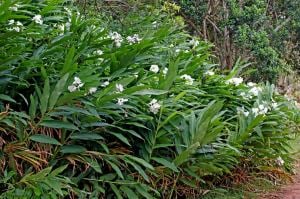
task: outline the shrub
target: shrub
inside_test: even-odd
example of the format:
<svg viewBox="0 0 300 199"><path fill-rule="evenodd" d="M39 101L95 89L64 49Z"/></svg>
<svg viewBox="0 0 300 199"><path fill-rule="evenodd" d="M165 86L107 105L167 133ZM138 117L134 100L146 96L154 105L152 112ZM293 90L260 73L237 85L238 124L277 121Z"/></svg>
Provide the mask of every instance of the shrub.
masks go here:
<svg viewBox="0 0 300 199"><path fill-rule="evenodd" d="M1 176L0 186L2 198L62 198L68 196L82 198L163 198L178 195L189 196L184 190L193 190L197 194L201 194L201 187L208 186L210 181L215 182L220 175L228 174L245 159L258 170L262 166L278 167L282 169L290 169L290 159L286 150L299 121L299 114L293 104L275 93L275 88L271 85L245 85L242 78L235 77L239 74L240 64L227 76L218 75L210 61L209 45L194 38L182 31L182 27L171 18L152 20L156 16L142 18L138 25L123 32L107 29L101 19L93 17L84 17L72 6L67 2L53 1L37 2L29 1L2 2L0 9L1 34L0 69L1 79L0 112L0 162Z"/></svg>
<svg viewBox="0 0 300 199"><path fill-rule="evenodd" d="M183 0L174 0L181 8L181 13L190 24L189 28L196 34L201 36L214 44L217 55L222 69L230 69L238 57L241 57L252 62L252 67L256 72L252 73L251 78L257 81L270 81L275 82L280 75L297 72L299 67L299 60L297 56L299 49L297 45L299 37L299 1L295 1L289 0L285 1L281 0L276 1L256 0L248 0L242 1L234 0L230 0L222 2L218 1L199 0L195 1Z"/></svg>

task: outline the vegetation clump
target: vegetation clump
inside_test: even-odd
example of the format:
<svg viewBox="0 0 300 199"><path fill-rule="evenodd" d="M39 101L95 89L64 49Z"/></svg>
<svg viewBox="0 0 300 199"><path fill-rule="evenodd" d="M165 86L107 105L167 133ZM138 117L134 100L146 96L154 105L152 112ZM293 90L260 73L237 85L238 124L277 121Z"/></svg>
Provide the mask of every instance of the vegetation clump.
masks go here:
<svg viewBox="0 0 300 199"><path fill-rule="evenodd" d="M234 180L234 171L246 162L253 171L269 172L276 170L285 173L291 170L291 159L288 152L289 142L299 130L299 111L296 107L295 102L277 94L274 86L269 84L245 82L240 72L244 65L238 61L232 72L222 76L211 62L210 45L192 37L183 30L182 22L177 18L171 18L166 11L160 16L146 16L130 19L136 25L122 30L117 26L113 27L100 17L86 16L82 14L69 2L53 0L41 1L26 0L22 1L1 1L0 8L0 165L0 188L1 198L104 198L157 198L196 197L219 183L222 175Z"/></svg>

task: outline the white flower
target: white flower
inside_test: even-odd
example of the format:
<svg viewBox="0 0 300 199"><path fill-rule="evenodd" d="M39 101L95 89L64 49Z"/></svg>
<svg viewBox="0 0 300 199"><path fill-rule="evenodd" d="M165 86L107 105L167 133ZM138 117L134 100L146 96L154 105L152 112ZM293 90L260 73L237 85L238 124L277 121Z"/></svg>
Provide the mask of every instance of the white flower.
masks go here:
<svg viewBox="0 0 300 199"><path fill-rule="evenodd" d="M139 38L139 35L137 34L132 35L134 36L129 36L126 38L130 45L135 44L133 43L138 43L143 39Z"/></svg>
<svg viewBox="0 0 300 199"><path fill-rule="evenodd" d="M133 73L134 77L137 78L139 77L137 72Z"/></svg>
<svg viewBox="0 0 300 199"><path fill-rule="evenodd" d="M120 47L122 42L123 42L123 38L122 37L119 33L115 32L113 32L109 34L109 37L113 40L114 40L116 47Z"/></svg>
<svg viewBox="0 0 300 199"><path fill-rule="evenodd" d="M275 102L274 101L271 105L272 108L276 110L278 108L278 104Z"/></svg>
<svg viewBox="0 0 300 199"><path fill-rule="evenodd" d="M263 91L262 90L260 87L254 87L256 86L252 87L249 91L249 94L256 96L258 96L259 93Z"/></svg>
<svg viewBox="0 0 300 199"><path fill-rule="evenodd" d="M152 99L150 103L149 102L149 106L150 112L151 112L155 114L157 114L161 106L156 99Z"/></svg>
<svg viewBox="0 0 300 199"><path fill-rule="evenodd" d="M101 50L96 50L94 53L94 54L99 55L99 56L103 54L103 51Z"/></svg>
<svg viewBox="0 0 300 199"><path fill-rule="evenodd" d="M122 84L116 84L116 88L117 92L123 92L124 90L124 88Z"/></svg>
<svg viewBox="0 0 300 199"><path fill-rule="evenodd" d="M206 71L205 74L205 75L212 76L216 74L214 72L209 70L210 71Z"/></svg>
<svg viewBox="0 0 300 199"><path fill-rule="evenodd" d="M62 31L63 32L65 28L65 25L63 24L59 24L58 26L58 30Z"/></svg>
<svg viewBox="0 0 300 199"><path fill-rule="evenodd" d="M252 108L251 110L254 115L257 116L259 113L259 109L257 108Z"/></svg>
<svg viewBox="0 0 300 199"><path fill-rule="evenodd" d="M79 77L74 77L74 81L73 84L77 84L78 85L82 84L82 83Z"/></svg>
<svg viewBox="0 0 300 199"><path fill-rule="evenodd" d="M275 160L277 165L282 166L283 166L285 162L284 161L280 156Z"/></svg>
<svg viewBox="0 0 300 199"><path fill-rule="evenodd" d="M21 28L17 26L15 26L7 30L19 32L21 31Z"/></svg>
<svg viewBox="0 0 300 199"><path fill-rule="evenodd" d="M31 19L36 23L42 25L43 23L42 16L40 15L36 15Z"/></svg>
<svg viewBox="0 0 300 199"><path fill-rule="evenodd" d="M82 83L79 77L74 77L74 81L73 81L72 85L68 86L68 90L71 92L73 92L77 90L81 90L79 89L85 84L83 83Z"/></svg>
<svg viewBox="0 0 300 199"><path fill-rule="evenodd" d="M246 117L248 117L249 113L248 111L245 111L244 107L240 108L239 106L237 109L237 111L238 113L244 115Z"/></svg>
<svg viewBox="0 0 300 199"><path fill-rule="evenodd" d="M178 53L182 50L179 49L176 49L175 52Z"/></svg>
<svg viewBox="0 0 300 199"><path fill-rule="evenodd" d="M158 73L159 72L159 68L158 65L151 65L150 70L151 71L155 73Z"/></svg>
<svg viewBox="0 0 300 199"><path fill-rule="evenodd" d="M246 111L242 113L246 116L244 117L248 117L250 113L247 111Z"/></svg>
<svg viewBox="0 0 300 199"><path fill-rule="evenodd" d="M261 104L257 107L261 110L264 110L265 107L263 107L265 106Z"/></svg>
<svg viewBox="0 0 300 199"><path fill-rule="evenodd" d="M185 80L185 83L188 85L192 85L194 80L190 75L185 74L180 77L180 78Z"/></svg>
<svg viewBox="0 0 300 199"><path fill-rule="evenodd" d="M168 68L164 68L162 72L165 76L168 72Z"/></svg>
<svg viewBox="0 0 300 199"><path fill-rule="evenodd" d="M198 46L200 43L197 39L196 41L193 37L193 39L189 41L190 42L188 43L194 47Z"/></svg>
<svg viewBox="0 0 300 199"><path fill-rule="evenodd" d="M90 89L89 87L89 92L87 93L91 94L94 94L97 90L97 88L95 87L91 87Z"/></svg>
<svg viewBox="0 0 300 199"><path fill-rule="evenodd" d="M73 92L77 90L77 87L74 85L70 85L69 87L68 85L68 90L71 92Z"/></svg>
<svg viewBox="0 0 300 199"><path fill-rule="evenodd" d="M70 22L66 22L66 25L65 26L67 31L69 31L71 26L71 23Z"/></svg>
<svg viewBox="0 0 300 199"><path fill-rule="evenodd" d="M228 84L234 84L236 86L240 85L243 81L243 78L239 77L240 78L232 78L226 81L225 83Z"/></svg>
<svg viewBox="0 0 300 199"><path fill-rule="evenodd" d="M117 98L118 102L116 103L121 106L125 104L124 103L128 101L128 99L122 98Z"/></svg>
<svg viewBox="0 0 300 199"><path fill-rule="evenodd" d="M8 21L8 25L13 25L15 21L13 19Z"/></svg>
<svg viewBox="0 0 300 199"><path fill-rule="evenodd" d="M158 27L158 25L157 21L153 21L155 22L152 22L153 27L156 28Z"/></svg>
<svg viewBox="0 0 300 199"><path fill-rule="evenodd" d="M16 24L18 26L22 26L23 28L23 24L19 21L17 21Z"/></svg>
<svg viewBox="0 0 300 199"><path fill-rule="evenodd" d="M109 81L106 81L102 83L101 86L103 87L107 87L109 85Z"/></svg>
<svg viewBox="0 0 300 199"><path fill-rule="evenodd" d="M69 8L65 7L64 8L69 16L72 16L72 12Z"/></svg>
<svg viewBox="0 0 300 199"><path fill-rule="evenodd" d="M11 6L13 7L9 7L9 10L14 11L18 11L18 7L16 6Z"/></svg>
<svg viewBox="0 0 300 199"><path fill-rule="evenodd" d="M249 83L248 81L247 86L252 87L256 86L256 83L250 82Z"/></svg>
<svg viewBox="0 0 300 199"><path fill-rule="evenodd" d="M257 108L252 108L252 112L255 116L259 115L263 115L267 113L268 112L268 108L266 104L265 106L266 102L261 103L263 104L259 104Z"/></svg>
<svg viewBox="0 0 300 199"><path fill-rule="evenodd" d="M251 99L252 99L252 96L247 94L248 93L242 92L241 91L240 96L242 96L242 98L246 100Z"/></svg>

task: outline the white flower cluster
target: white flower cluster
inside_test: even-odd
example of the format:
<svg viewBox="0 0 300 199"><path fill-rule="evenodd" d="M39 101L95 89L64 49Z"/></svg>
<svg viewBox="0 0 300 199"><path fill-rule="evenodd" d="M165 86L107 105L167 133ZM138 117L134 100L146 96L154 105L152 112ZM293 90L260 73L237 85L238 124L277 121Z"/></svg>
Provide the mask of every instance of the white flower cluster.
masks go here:
<svg viewBox="0 0 300 199"><path fill-rule="evenodd" d="M155 114L157 114L161 106L156 99L152 99L152 100L149 104L150 113L151 112Z"/></svg>
<svg viewBox="0 0 300 199"><path fill-rule="evenodd" d="M279 109L278 108L278 103L274 102L271 104L271 108L275 110Z"/></svg>
<svg viewBox="0 0 300 199"><path fill-rule="evenodd" d="M247 86L251 88L250 89L247 93L245 92L241 92L240 94L244 99L249 100L247 99L251 99L255 96L258 96L260 92L261 93L262 92L262 88L258 86L256 86L256 83L249 82L248 81Z"/></svg>
<svg viewBox="0 0 300 199"><path fill-rule="evenodd" d="M12 19L13 20L9 20L8 25L12 26L14 27L7 29L10 31L14 31L19 32L23 29L23 25L20 21L16 21L16 22Z"/></svg>
<svg viewBox="0 0 300 199"><path fill-rule="evenodd" d="M124 91L124 88L122 84L116 84L116 89L118 93L120 93Z"/></svg>
<svg viewBox="0 0 300 199"><path fill-rule="evenodd" d="M21 6L17 4L16 4L13 6L9 7L9 10L16 12L17 12L19 7Z"/></svg>
<svg viewBox="0 0 300 199"><path fill-rule="evenodd" d="M113 32L109 34L109 39L110 37L113 41L114 40L115 45L117 46L115 47L120 47L122 42L123 42L123 38L122 37L119 33L115 32Z"/></svg>
<svg viewBox="0 0 300 199"><path fill-rule="evenodd" d="M117 98L117 104L121 106L125 104L124 103L128 101L128 99L124 98Z"/></svg>
<svg viewBox="0 0 300 199"><path fill-rule="evenodd" d="M150 71L154 73L158 73L159 72L159 68L158 65L151 65L150 70Z"/></svg>
<svg viewBox="0 0 300 199"><path fill-rule="evenodd" d="M69 8L65 7L64 8L69 16L72 16L72 12Z"/></svg>
<svg viewBox="0 0 300 199"><path fill-rule="evenodd" d="M208 72L207 70L204 74L208 76L212 76L216 74L212 71L210 69Z"/></svg>
<svg viewBox="0 0 300 199"><path fill-rule="evenodd" d="M284 161L280 156L275 160L275 161L278 166L283 166L285 162Z"/></svg>
<svg viewBox="0 0 300 199"><path fill-rule="evenodd" d="M238 114L241 114L245 116L246 117L248 117L250 113L248 112L250 111L246 111L243 106L241 109L239 106L237 109Z"/></svg>
<svg viewBox="0 0 300 199"><path fill-rule="evenodd" d="M107 87L109 85L109 81L106 81L102 83L101 86L103 87Z"/></svg>
<svg viewBox="0 0 300 199"><path fill-rule="evenodd" d="M165 77L168 72L168 68L165 67L162 71L162 72Z"/></svg>
<svg viewBox="0 0 300 199"><path fill-rule="evenodd" d="M72 85L68 86L68 90L71 92L73 92L77 90L81 90L79 89L85 84L83 83L82 83L79 77L74 77L74 81L73 81Z"/></svg>
<svg viewBox="0 0 300 199"><path fill-rule="evenodd" d="M58 30L61 30L59 31L64 32L65 28L65 25L64 24L60 24L57 26Z"/></svg>
<svg viewBox="0 0 300 199"><path fill-rule="evenodd" d="M182 79L184 79L186 84L188 85L192 85L194 81L194 79L189 75L185 74L179 77Z"/></svg>
<svg viewBox="0 0 300 199"><path fill-rule="evenodd" d="M138 34L134 34L133 36L128 36L126 39L130 45L137 43L138 43L142 40L139 36Z"/></svg>
<svg viewBox="0 0 300 199"><path fill-rule="evenodd" d="M103 55L103 51L101 50L97 50L93 52L95 53L94 54L99 56Z"/></svg>
<svg viewBox="0 0 300 199"><path fill-rule="evenodd" d="M267 113L270 110L278 110L278 105L279 107L278 103L274 102L272 102L269 106L267 102L263 102L256 107L257 108L252 108L252 112L254 115L255 116L259 115L263 115Z"/></svg>
<svg viewBox="0 0 300 199"><path fill-rule="evenodd" d="M262 93L262 88L258 87L254 86L256 87L252 87L249 91L249 94L254 96L258 96L261 91Z"/></svg>
<svg viewBox="0 0 300 199"><path fill-rule="evenodd" d="M265 115L268 111L268 107L264 102L263 104L259 104L258 107L252 108L252 113L253 113L255 117L259 115Z"/></svg>
<svg viewBox="0 0 300 199"><path fill-rule="evenodd" d="M199 41L193 38L193 39L189 41L189 44L193 46L193 47L197 47L200 43Z"/></svg>
<svg viewBox="0 0 300 199"><path fill-rule="evenodd" d="M92 87L88 89L90 90L89 91L88 94L92 94L96 93L97 89L97 87Z"/></svg>
<svg viewBox="0 0 300 199"><path fill-rule="evenodd" d="M37 24L38 24L42 25L43 23L42 16L40 15L35 15L32 19L32 21L36 23Z"/></svg>
<svg viewBox="0 0 300 199"><path fill-rule="evenodd" d="M152 22L152 24L153 28L157 28L158 27L158 23L159 22L156 21Z"/></svg>
<svg viewBox="0 0 300 199"><path fill-rule="evenodd" d="M234 84L236 86L241 85L239 84L243 83L243 78L239 77L237 78L232 78L226 81L225 83L228 84Z"/></svg>

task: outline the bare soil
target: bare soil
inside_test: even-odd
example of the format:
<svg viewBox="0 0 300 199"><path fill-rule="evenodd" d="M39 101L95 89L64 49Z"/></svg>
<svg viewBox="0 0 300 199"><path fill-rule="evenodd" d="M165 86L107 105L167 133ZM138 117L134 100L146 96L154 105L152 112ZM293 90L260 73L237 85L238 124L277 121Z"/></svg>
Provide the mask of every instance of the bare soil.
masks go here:
<svg viewBox="0 0 300 199"><path fill-rule="evenodd" d="M260 199L300 199L300 165L298 162L297 167L297 171L296 175L293 176L293 182L282 187L279 190L272 192L267 193L263 195Z"/></svg>

